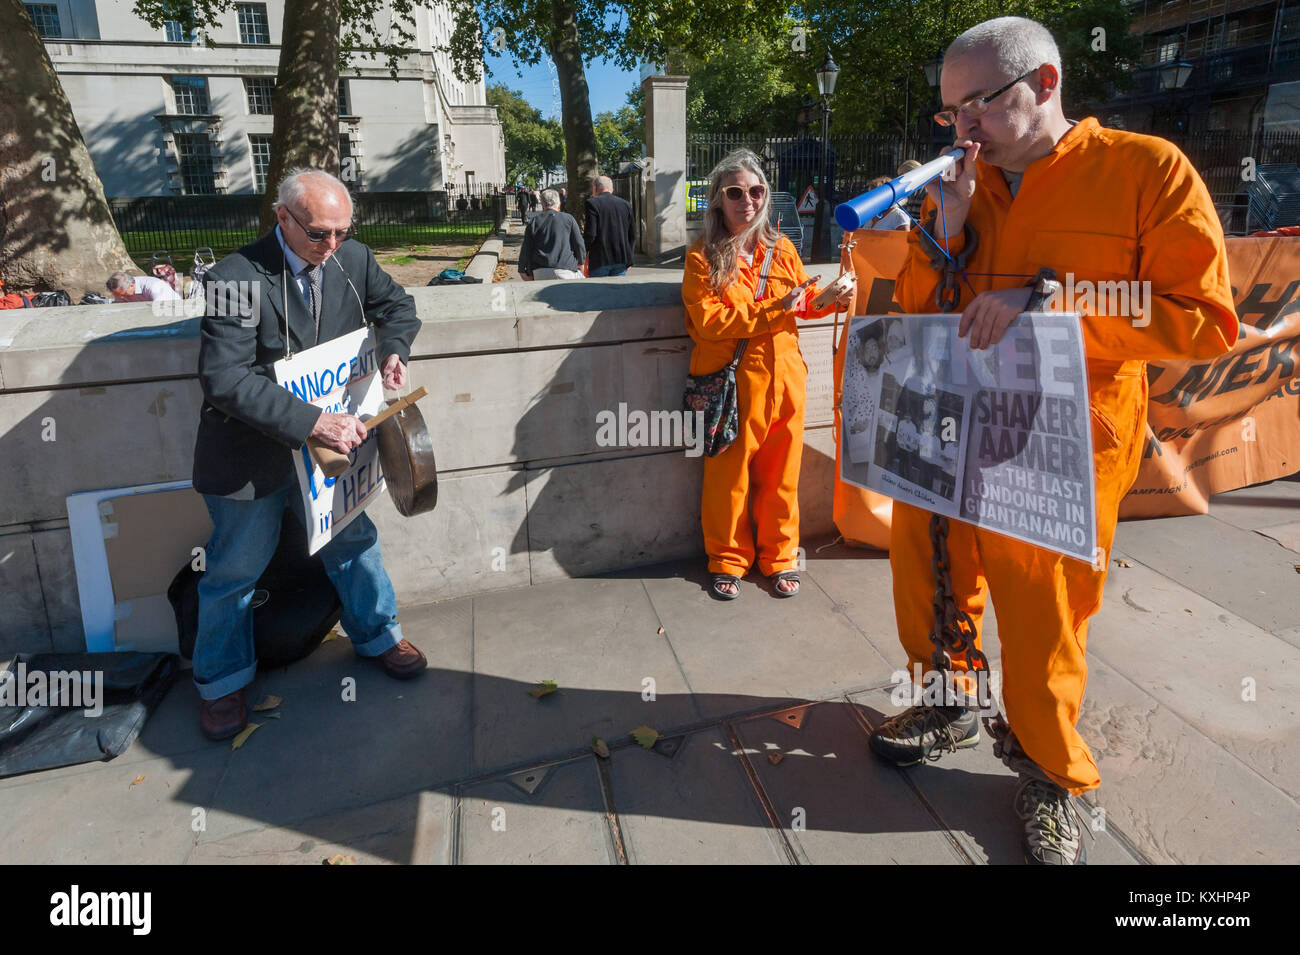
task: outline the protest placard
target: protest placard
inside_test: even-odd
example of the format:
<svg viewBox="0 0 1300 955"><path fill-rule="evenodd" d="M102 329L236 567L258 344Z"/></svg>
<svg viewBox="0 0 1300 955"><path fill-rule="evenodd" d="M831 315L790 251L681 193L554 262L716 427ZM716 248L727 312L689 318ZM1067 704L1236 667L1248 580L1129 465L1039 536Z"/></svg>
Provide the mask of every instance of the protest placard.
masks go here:
<svg viewBox="0 0 1300 955"><path fill-rule="evenodd" d="M1096 528L1091 425L1081 329L1077 312L1021 314L996 346L974 352L956 333L960 315L858 316L851 320L841 396L840 462L843 481L1091 563L1096 559Z"/></svg>
<svg viewBox="0 0 1300 955"><path fill-rule="evenodd" d="M381 411L383 404L382 380L377 373L377 355L373 329L363 328L274 363L277 382L296 396L327 412L371 416ZM336 478L327 478L304 444L294 455L295 469L304 502L310 553L316 553L385 489L375 436L373 432L350 456L350 468Z"/></svg>

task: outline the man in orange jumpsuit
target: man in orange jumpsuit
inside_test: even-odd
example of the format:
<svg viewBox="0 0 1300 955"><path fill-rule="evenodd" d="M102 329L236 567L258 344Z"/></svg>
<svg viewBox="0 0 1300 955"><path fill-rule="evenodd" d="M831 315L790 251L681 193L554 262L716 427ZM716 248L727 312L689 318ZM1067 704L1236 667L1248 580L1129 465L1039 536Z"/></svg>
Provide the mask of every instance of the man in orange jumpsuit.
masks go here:
<svg viewBox="0 0 1300 955"><path fill-rule="evenodd" d="M689 368L692 375L714 373L731 362L739 339L749 340L736 372L739 426L735 442L719 455L705 458L701 517L710 574L743 577L756 561L761 573L773 578L778 596L797 594L797 576L788 583L779 576L797 570L799 535L798 481L801 463L807 367L798 344L797 319L831 315L836 305L815 312L809 306L817 291L790 240L780 237L771 247L759 241L751 261L739 260L739 277L721 292L714 291L704 238L696 242L687 253L683 285L688 331L695 344ZM743 193L734 201L719 194L710 201L709 213L724 217L735 233L747 228L755 215L766 220L768 196L756 203ZM760 171L743 170L732 177L740 187L767 190ZM766 256L775 255L762 299L754 300ZM735 583L715 580L714 593L726 600L738 595Z"/></svg>
<svg viewBox="0 0 1300 955"><path fill-rule="evenodd" d="M998 754L1021 774L1014 807L1024 823L1025 861L1041 865L1084 862L1081 819L1070 798L1101 785L1090 749L1075 728L1085 691L1087 621L1100 605L1120 500L1136 478L1143 442L1147 397L1146 360L1206 358L1228 351L1238 334L1221 225L1202 180L1175 146L1159 139L1101 127L1093 117L1071 124L1062 113L1060 57L1049 31L1033 21L1006 16L977 25L953 42L944 59L941 87L945 108L938 120L956 126L957 144L968 149L951 180L931 182L922 222L935 213L932 233L958 258L971 241L963 227L973 228L977 244L966 265L959 332L974 349L994 345L1029 301L1033 276L1043 267L1076 284L1121 281L1149 283L1148 314L1105 314L1065 301L1065 309L1081 311L1090 395L1099 553L1097 567L952 519L948 539L953 593L978 628L987 593L995 600L1001 641L1005 721L990 722ZM929 512L895 502L890 552L898 633L913 665L930 666L934 589ZM964 706L976 689L964 653L951 658L966 699L947 700L953 706L916 706L883 723L871 736L872 751L897 765L910 765L979 742L977 714ZM935 313L940 273L930 262L931 245L914 229L895 293L905 313ZM935 211L942 188L943 215Z"/></svg>

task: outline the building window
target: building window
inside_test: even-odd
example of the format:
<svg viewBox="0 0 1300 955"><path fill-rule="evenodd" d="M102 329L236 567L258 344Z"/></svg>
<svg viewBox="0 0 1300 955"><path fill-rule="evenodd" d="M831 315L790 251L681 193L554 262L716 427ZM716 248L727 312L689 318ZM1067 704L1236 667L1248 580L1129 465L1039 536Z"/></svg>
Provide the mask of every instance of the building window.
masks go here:
<svg viewBox="0 0 1300 955"><path fill-rule="evenodd" d="M164 25L167 42L182 43L193 42L198 32L197 27L191 27L187 32L183 20L165 20ZM188 20L193 21L193 10L191 4L186 4L176 12L185 12Z"/></svg>
<svg viewBox="0 0 1300 955"><path fill-rule="evenodd" d="M242 3L236 5L241 44L270 44L267 14L267 8L265 3Z"/></svg>
<svg viewBox="0 0 1300 955"><path fill-rule="evenodd" d="M29 17L33 23L39 36L43 38L63 38L57 5L53 4L24 4Z"/></svg>
<svg viewBox="0 0 1300 955"><path fill-rule="evenodd" d="M247 103L247 113L252 114L269 114L273 113L272 100L275 81L273 77L245 77L244 81Z"/></svg>
<svg viewBox="0 0 1300 955"><path fill-rule="evenodd" d="M265 193L270 162L271 136L250 134L249 139L255 189L259 193Z"/></svg>
<svg viewBox="0 0 1300 955"><path fill-rule="evenodd" d="M209 139L206 134L174 134L175 143L182 183L182 190L184 195L215 195L214 172Z"/></svg>
<svg viewBox="0 0 1300 955"><path fill-rule="evenodd" d="M1157 64L1163 64L1177 60L1180 54L1181 46L1181 41L1176 39L1169 41L1161 41L1158 48Z"/></svg>
<svg viewBox="0 0 1300 955"><path fill-rule="evenodd" d="M338 112L340 116L347 115L352 115L348 85L348 81L340 78L338 86Z"/></svg>
<svg viewBox="0 0 1300 955"><path fill-rule="evenodd" d="M175 113L183 115L208 115L210 111L206 78L198 77L177 76L170 79L175 101Z"/></svg>

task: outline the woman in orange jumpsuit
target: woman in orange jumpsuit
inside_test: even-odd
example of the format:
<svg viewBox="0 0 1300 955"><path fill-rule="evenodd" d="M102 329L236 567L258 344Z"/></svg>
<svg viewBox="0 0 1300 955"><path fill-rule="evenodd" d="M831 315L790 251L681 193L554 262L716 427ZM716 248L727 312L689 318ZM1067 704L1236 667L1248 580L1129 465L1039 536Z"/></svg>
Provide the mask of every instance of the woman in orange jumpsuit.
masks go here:
<svg viewBox="0 0 1300 955"><path fill-rule="evenodd" d="M771 578L776 596L787 597L798 593L797 557L799 516L797 490L803 443L806 366L799 349L796 319L820 317L851 302L852 288L824 310L811 312L809 304L818 291L792 244L769 223L770 188L757 157L747 149L728 154L711 173L704 235L687 252L683 288L688 332L695 343L690 365L691 375L713 373L730 364L740 339L749 342L736 372L740 426L734 444L717 456L705 458L701 518L714 597L729 600L739 596L739 581L756 561L761 573ZM774 256L764 290L757 292L767 256Z"/></svg>

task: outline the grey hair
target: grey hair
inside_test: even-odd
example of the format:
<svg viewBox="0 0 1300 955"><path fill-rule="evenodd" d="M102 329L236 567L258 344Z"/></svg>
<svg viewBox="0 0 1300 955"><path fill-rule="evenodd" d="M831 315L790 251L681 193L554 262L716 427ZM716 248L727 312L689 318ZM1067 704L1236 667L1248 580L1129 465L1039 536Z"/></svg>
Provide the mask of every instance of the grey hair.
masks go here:
<svg viewBox="0 0 1300 955"><path fill-rule="evenodd" d="M1061 59L1058 47L1049 30L1039 22L1022 17L1006 16L985 21L972 27L956 38L948 47L944 57L945 61L958 58L977 50L988 49L994 53L1000 70L1009 78L1018 76L1044 64L1051 64L1061 75ZM1059 94L1061 87L1059 81L1055 91Z"/></svg>
<svg viewBox="0 0 1300 955"><path fill-rule="evenodd" d="M560 196L558 191L554 189L548 188L542 191L541 196L543 207L547 209L553 208L560 209Z"/></svg>
<svg viewBox="0 0 1300 955"><path fill-rule="evenodd" d="M596 177L593 181L593 186L600 189L603 192L612 192L613 188L613 184L611 178L605 175L601 175Z"/></svg>
<svg viewBox="0 0 1300 955"><path fill-rule="evenodd" d="M757 155L748 149L742 148L728 154L711 170L704 227L704 251L710 265L711 283L714 291L720 293L736 281L739 275L738 255L749 239L755 236L773 250L782 236L767 219L771 204L771 188ZM765 190L763 203L748 228L739 235L732 235L726 223L721 192L723 179L732 174L743 171L751 172L759 178Z"/></svg>
<svg viewBox="0 0 1300 955"><path fill-rule="evenodd" d="M301 209L303 197L307 189L309 179L318 181L322 179L337 187L346 199L349 217L352 217L354 210L351 196L345 185L339 178L324 170L301 167L296 167L289 170L279 182L273 207L295 207Z"/></svg>
<svg viewBox="0 0 1300 955"><path fill-rule="evenodd" d="M106 283L107 291L114 292L127 289L134 284L134 278L121 271L112 274L108 279Z"/></svg>

